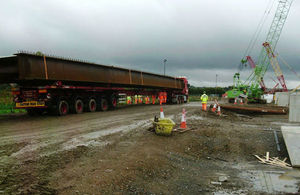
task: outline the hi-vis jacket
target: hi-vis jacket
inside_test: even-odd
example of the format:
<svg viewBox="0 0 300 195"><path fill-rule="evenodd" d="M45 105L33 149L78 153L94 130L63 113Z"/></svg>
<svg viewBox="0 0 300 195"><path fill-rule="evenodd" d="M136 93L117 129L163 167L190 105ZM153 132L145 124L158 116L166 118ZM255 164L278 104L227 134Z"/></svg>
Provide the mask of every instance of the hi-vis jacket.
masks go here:
<svg viewBox="0 0 300 195"><path fill-rule="evenodd" d="M207 103L208 97L206 94L203 94L200 99L201 99L202 103Z"/></svg>

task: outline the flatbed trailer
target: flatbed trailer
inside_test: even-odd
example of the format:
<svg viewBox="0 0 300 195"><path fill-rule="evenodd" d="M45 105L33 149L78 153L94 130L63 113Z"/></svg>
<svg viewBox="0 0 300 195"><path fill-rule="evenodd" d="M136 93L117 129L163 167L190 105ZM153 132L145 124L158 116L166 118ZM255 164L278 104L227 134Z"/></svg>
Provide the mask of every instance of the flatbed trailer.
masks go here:
<svg viewBox="0 0 300 195"><path fill-rule="evenodd" d="M286 107L272 106L250 105L228 105L222 104L220 105L222 109L230 110L241 113L245 113L250 114L250 113L261 114L287 114L288 112L288 108Z"/></svg>
<svg viewBox="0 0 300 195"><path fill-rule="evenodd" d="M97 64L82 61L21 52L10 57L0 58L0 83L15 83L18 85L12 91L17 108L26 109L29 114L39 114L47 111L56 113L58 115L65 115L70 112L75 113L81 113L85 111L92 112L99 110L105 111L116 108L118 102L119 94L125 94L133 99L135 97L142 96L152 103L156 103L158 98L162 103L182 103L187 102L188 96L188 80L184 77L173 77L117 67Z"/></svg>

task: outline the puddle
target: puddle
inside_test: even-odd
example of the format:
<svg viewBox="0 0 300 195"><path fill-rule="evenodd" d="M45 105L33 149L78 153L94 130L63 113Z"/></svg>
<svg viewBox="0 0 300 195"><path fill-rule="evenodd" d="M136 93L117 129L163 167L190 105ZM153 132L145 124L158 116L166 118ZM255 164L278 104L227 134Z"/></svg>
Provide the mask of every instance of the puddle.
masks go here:
<svg viewBox="0 0 300 195"><path fill-rule="evenodd" d="M300 124L300 123L292 123L278 122L271 122L271 124L282 126L299 126Z"/></svg>
<svg viewBox="0 0 300 195"><path fill-rule="evenodd" d="M195 115L191 115L193 116L188 116L187 119L201 120L203 120L203 117Z"/></svg>
<svg viewBox="0 0 300 195"><path fill-rule="evenodd" d="M171 118L169 119L175 120L175 115L169 115L167 116L165 117L167 118Z"/></svg>
<svg viewBox="0 0 300 195"><path fill-rule="evenodd" d="M91 147L92 146L104 146L110 143L111 142L105 141L100 141L102 142L93 140L87 141L83 141L76 138L73 139L63 146L63 149L62 149L58 151L70 150L75 148L79 146Z"/></svg>
<svg viewBox="0 0 300 195"><path fill-rule="evenodd" d="M202 107L202 106L201 102L190 102L186 104L185 103L184 107Z"/></svg>
<svg viewBox="0 0 300 195"><path fill-rule="evenodd" d="M63 136L59 136L52 140L51 141L35 140L30 143L18 151L14 153L12 153L10 157L20 157L25 156L29 154L33 154L37 150L40 156L47 156L54 153L60 152L66 150L70 150L75 148L79 146L87 146L85 147L94 146L104 146L110 142L97 140L101 137L120 132L125 133L138 128L144 129L150 127L152 124L150 120L141 120L129 125L126 125L108 129L100 130L88 133L82 134L77 135L72 137L67 141L64 140L67 139ZM62 143L61 148L55 151L47 151L47 147L54 144L59 144ZM41 151L46 149L46 151Z"/></svg>
<svg viewBox="0 0 300 195"><path fill-rule="evenodd" d="M18 151L14 153L11 154L11 157L18 157L29 153L33 153L33 152L41 149L42 148L46 147L51 144L53 144L56 142L44 141L46 142L31 141L33 142L29 144L24 147Z"/></svg>
<svg viewBox="0 0 300 195"><path fill-rule="evenodd" d="M235 113L233 114L239 117L249 118L253 118L249 116L244 114Z"/></svg>
<svg viewBox="0 0 300 195"><path fill-rule="evenodd" d="M221 191L213 192L214 195L230 195L234 194L239 195L245 195L249 194L248 190L238 190L234 191L228 190L219 190Z"/></svg>
<svg viewBox="0 0 300 195"><path fill-rule="evenodd" d="M151 121L149 120L142 120L130 125L126 125L114 128L103 130L101 130L85 134L80 135L73 138L67 142L62 145L62 150L69 150L77 147L78 146L99 146L104 145L106 144L101 141L95 140L101 137L120 132L125 133L130 131L139 127L144 129L145 128L152 125Z"/></svg>
<svg viewBox="0 0 300 195"><path fill-rule="evenodd" d="M300 182L300 171L296 170L288 171L287 172L283 171L271 171L253 170L249 170L241 173L240 176L245 179L249 181L252 185L252 190L254 191L270 193L296 193L300 190L299 189L298 183Z"/></svg>
<svg viewBox="0 0 300 195"><path fill-rule="evenodd" d="M256 125L246 124L242 124L243 127L256 128L262 128L260 126Z"/></svg>

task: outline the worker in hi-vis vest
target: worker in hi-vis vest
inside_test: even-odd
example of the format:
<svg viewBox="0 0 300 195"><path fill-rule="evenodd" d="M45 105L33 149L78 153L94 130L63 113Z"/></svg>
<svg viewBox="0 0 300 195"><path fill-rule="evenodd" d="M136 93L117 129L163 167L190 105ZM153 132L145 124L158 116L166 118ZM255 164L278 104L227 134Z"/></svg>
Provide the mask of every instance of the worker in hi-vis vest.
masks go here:
<svg viewBox="0 0 300 195"><path fill-rule="evenodd" d="M202 110L206 111L206 109L208 97L206 94L205 90L203 93L203 94L200 99L201 99L202 103Z"/></svg>
<svg viewBox="0 0 300 195"><path fill-rule="evenodd" d="M131 104L131 96L127 96L127 104Z"/></svg>

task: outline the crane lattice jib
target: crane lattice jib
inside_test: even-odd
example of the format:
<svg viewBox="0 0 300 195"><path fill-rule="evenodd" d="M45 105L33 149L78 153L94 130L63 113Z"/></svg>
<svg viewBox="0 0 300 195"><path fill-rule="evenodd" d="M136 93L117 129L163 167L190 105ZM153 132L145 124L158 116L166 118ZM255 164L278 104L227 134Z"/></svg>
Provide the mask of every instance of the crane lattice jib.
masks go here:
<svg viewBox="0 0 300 195"><path fill-rule="evenodd" d="M270 28L265 42L268 42L273 50L274 52L280 36L286 20L293 0L280 0L274 17ZM264 75L267 70L270 63L269 58L268 60L268 55L264 47L262 47L261 53L260 53L257 65L254 71L255 71L255 75L256 79L254 79L256 83L260 83Z"/></svg>
<svg viewBox="0 0 300 195"><path fill-rule="evenodd" d="M279 65L277 58L272 49L269 43L267 42L266 42L262 45L264 46L266 51L268 55L268 57L272 66L276 76L280 83L283 89L283 91L287 92L288 90L286 86L286 85L285 81L284 76Z"/></svg>

